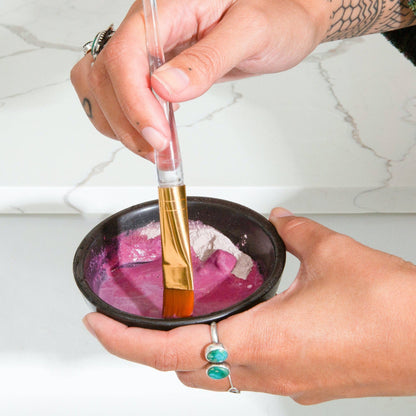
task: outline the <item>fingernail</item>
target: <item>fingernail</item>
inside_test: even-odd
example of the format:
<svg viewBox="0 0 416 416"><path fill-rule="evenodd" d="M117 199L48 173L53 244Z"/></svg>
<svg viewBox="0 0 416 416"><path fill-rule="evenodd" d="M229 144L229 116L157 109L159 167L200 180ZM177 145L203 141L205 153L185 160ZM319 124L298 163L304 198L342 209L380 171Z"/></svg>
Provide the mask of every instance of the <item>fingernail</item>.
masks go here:
<svg viewBox="0 0 416 416"><path fill-rule="evenodd" d="M152 147L158 151L162 150L167 146L168 142L168 138L152 127L146 127L142 130L142 134L144 138Z"/></svg>
<svg viewBox="0 0 416 416"><path fill-rule="evenodd" d="M183 71L177 68L166 68L168 69L163 69L154 73L153 76L157 81L161 83L164 88L170 93L178 93L185 89L189 84L190 80L187 74Z"/></svg>
<svg viewBox="0 0 416 416"><path fill-rule="evenodd" d="M96 337L96 334L89 322L87 316L85 316L82 321L83 321L84 325L89 332L95 337Z"/></svg>
<svg viewBox="0 0 416 416"><path fill-rule="evenodd" d="M278 207L280 208L275 208L271 211L270 218L270 219L274 218L278 218L290 216L294 216L294 214L288 210L284 208Z"/></svg>

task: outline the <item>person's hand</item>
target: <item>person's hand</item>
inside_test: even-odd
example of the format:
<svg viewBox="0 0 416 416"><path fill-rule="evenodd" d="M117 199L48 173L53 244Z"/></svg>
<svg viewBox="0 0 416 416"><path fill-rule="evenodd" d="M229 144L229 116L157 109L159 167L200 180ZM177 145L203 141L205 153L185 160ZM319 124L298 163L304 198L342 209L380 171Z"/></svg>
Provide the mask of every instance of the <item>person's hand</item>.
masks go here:
<svg viewBox="0 0 416 416"><path fill-rule="evenodd" d="M96 128L105 135L119 140L132 151L151 160L153 149L163 150L170 138L168 123L160 106L152 93L151 88L164 99L176 103L185 101L201 95L216 81L285 70L297 64L317 46L324 36L328 25L329 11L323 0L224 0L212 1L190 0L158 0L158 11L161 40L169 62L158 69L149 82L149 69L145 44L144 20L141 1L135 2L121 25L94 62L91 54L87 54L72 70L71 79L84 109Z"/></svg>
<svg viewBox="0 0 416 416"><path fill-rule="evenodd" d="M320 42L391 30L415 24L415 16L408 6L399 1L393 2L382 1L380 7L369 7L356 1L290 0L158 0L158 11L161 40L168 62L157 70L150 81L146 48L142 1L138 0L133 5L120 26L101 52L94 63L90 53L78 62L71 71L71 79L86 113L96 128L105 135L119 140L132 151L153 161L153 149L160 151L166 147L170 138L169 128L161 107L152 93L151 88L164 99L176 103L182 102L200 96L214 83L218 81L287 70L302 61Z"/></svg>
<svg viewBox="0 0 416 416"><path fill-rule="evenodd" d="M308 219L294 216L280 208L272 211L270 219L283 239L288 250L301 261L298 276L287 290L245 312L218 322L219 339L228 350L233 384L240 389L290 396L299 403L310 404L338 398L389 395L416 395L416 317L414 310L416 295L416 266L401 259L367 247L346 236L334 232ZM223 391L229 388L228 380L211 380L205 373L204 347L211 342L209 325L197 325L181 327L167 332L137 328L129 328L97 312L84 317L84 323L108 351L120 357L163 370L174 370L186 386Z"/></svg>

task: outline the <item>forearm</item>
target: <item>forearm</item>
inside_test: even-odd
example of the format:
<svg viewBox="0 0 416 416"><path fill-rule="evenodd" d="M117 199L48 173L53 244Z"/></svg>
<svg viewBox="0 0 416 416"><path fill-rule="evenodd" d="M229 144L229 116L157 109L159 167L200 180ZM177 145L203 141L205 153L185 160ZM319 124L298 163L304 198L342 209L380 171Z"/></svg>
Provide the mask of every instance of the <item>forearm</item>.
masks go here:
<svg viewBox="0 0 416 416"><path fill-rule="evenodd" d="M327 30L323 41L329 41L353 37L375 33L382 33L414 25L416 24L416 15L410 8L408 0L362 0L358 1L350 0L326 0L329 9L328 11Z"/></svg>

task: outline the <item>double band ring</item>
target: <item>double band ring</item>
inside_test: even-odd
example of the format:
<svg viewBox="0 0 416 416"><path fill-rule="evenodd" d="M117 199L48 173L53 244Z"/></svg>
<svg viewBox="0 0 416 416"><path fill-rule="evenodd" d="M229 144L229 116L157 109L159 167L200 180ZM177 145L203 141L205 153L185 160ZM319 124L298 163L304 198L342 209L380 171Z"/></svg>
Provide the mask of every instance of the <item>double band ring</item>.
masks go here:
<svg viewBox="0 0 416 416"><path fill-rule="evenodd" d="M84 44L83 47L84 56L90 52L95 61L98 55L103 49L106 44L111 38L115 32L113 29L113 25L110 25L106 30L98 32L94 39Z"/></svg>
<svg viewBox="0 0 416 416"><path fill-rule="evenodd" d="M208 345L205 349L205 359L210 363L206 369L206 374L212 379L217 380L222 379L228 377L230 383L230 387L227 392L236 393L240 393L240 391L233 385L231 377L231 370L229 364L225 362L228 357L228 353L224 346L219 341L216 323L212 321L211 326L211 333L212 343Z"/></svg>

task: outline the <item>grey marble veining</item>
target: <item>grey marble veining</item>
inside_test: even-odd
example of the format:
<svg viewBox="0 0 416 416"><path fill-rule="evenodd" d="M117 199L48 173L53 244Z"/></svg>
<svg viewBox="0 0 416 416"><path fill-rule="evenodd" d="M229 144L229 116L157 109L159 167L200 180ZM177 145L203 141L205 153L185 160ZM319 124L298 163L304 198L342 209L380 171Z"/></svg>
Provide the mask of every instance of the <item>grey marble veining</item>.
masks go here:
<svg viewBox="0 0 416 416"><path fill-rule="evenodd" d="M414 212L416 208L416 190L414 180L416 169L416 70L380 34L322 44L297 67L282 73L216 85L199 99L181 104L177 119L189 192L230 198L265 213L278 204L299 212ZM85 116L69 80L70 68L82 57L81 46L98 32L113 22L117 28L130 6L130 1L111 2L107 0L69 0L56 3L49 0L4 0L0 6L0 124L3 149L0 167L0 212L109 212L122 206L153 195L155 184L154 167L96 132Z"/></svg>

